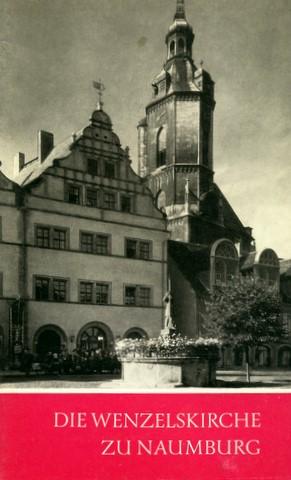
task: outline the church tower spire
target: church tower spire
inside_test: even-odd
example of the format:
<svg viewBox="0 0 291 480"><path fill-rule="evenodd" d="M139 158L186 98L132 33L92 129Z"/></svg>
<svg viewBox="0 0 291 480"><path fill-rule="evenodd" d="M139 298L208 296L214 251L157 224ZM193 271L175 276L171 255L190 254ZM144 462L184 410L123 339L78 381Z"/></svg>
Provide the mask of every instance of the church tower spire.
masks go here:
<svg viewBox="0 0 291 480"><path fill-rule="evenodd" d="M170 26L166 38L167 49L168 53L167 58L168 60L176 56L187 55L191 60L192 56L192 46L194 38L193 29L189 24L186 19L185 8L184 0L177 0L176 11L173 20L173 22Z"/></svg>
<svg viewBox="0 0 291 480"><path fill-rule="evenodd" d="M185 7L184 0L177 0L176 12L174 17L174 21L176 19L185 19Z"/></svg>
<svg viewBox="0 0 291 480"><path fill-rule="evenodd" d="M138 126L139 143L138 147L140 175L146 177L146 182L156 199L157 207L161 209L166 213L169 225L185 214L185 182L187 178L187 213L189 217L202 214L200 210L205 196L212 189L213 179L212 142L213 138L212 126L215 103L214 98L214 83L209 75L200 64L197 68L192 57L192 50L194 39L193 29L186 19L185 6L184 0L176 0L176 8L173 20L166 35L167 57L162 70L152 81L153 94L151 102L146 106L146 118L141 121Z"/></svg>

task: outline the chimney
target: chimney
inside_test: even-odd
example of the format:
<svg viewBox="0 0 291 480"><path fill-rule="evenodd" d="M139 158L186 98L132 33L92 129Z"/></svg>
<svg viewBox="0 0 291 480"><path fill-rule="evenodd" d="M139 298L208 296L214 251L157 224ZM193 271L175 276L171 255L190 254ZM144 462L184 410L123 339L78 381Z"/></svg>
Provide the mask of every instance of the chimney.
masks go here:
<svg viewBox="0 0 291 480"><path fill-rule="evenodd" d="M38 158L41 164L44 161L52 150L54 146L54 136L52 133L41 130L39 130L38 133Z"/></svg>
<svg viewBox="0 0 291 480"><path fill-rule="evenodd" d="M20 152L14 156L14 160L13 169L14 176L17 176L19 173L23 168L25 164L25 154Z"/></svg>

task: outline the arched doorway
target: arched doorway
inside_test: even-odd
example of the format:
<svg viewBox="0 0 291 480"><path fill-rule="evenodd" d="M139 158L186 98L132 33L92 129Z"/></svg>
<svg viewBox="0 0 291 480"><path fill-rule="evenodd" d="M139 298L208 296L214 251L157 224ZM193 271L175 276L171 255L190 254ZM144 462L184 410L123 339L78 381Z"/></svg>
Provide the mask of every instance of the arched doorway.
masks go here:
<svg viewBox="0 0 291 480"><path fill-rule="evenodd" d="M34 346L35 344L35 351L40 358L45 357L49 352L54 353L60 353L64 345L66 345L66 337L63 331L59 327L52 325L48 325L41 328L36 332L35 337Z"/></svg>
<svg viewBox="0 0 291 480"><path fill-rule="evenodd" d="M291 366L291 347L285 346L279 350L278 357L278 366L282 368L290 368Z"/></svg>
<svg viewBox="0 0 291 480"><path fill-rule="evenodd" d="M256 366L260 368L270 367L271 360L270 349L266 346L261 346L256 348L255 358Z"/></svg>
<svg viewBox="0 0 291 480"><path fill-rule="evenodd" d="M244 363L245 354L244 349L243 347L239 346L235 348L233 352L234 358L234 365L237 367L242 367Z"/></svg>
<svg viewBox="0 0 291 480"><path fill-rule="evenodd" d="M123 337L123 338L134 339L132 340L141 339L148 339L148 335L147 334L143 329L136 327L137 328L132 328L126 331Z"/></svg>
<svg viewBox="0 0 291 480"><path fill-rule="evenodd" d="M100 352L104 353L112 350L113 344L113 336L111 330L106 325L99 322L94 322L86 325L81 329L78 335L77 344L79 350L84 353L86 352L88 353L100 351Z"/></svg>

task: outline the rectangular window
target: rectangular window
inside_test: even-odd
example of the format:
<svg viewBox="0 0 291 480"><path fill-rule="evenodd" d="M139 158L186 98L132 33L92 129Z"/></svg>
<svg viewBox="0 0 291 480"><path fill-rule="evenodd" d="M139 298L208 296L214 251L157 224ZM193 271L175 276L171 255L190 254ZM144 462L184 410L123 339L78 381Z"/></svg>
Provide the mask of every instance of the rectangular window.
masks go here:
<svg viewBox="0 0 291 480"><path fill-rule="evenodd" d="M127 258L134 258L138 259L149 260L151 256L151 242L149 241L138 240L132 239L126 239L125 252Z"/></svg>
<svg viewBox="0 0 291 480"><path fill-rule="evenodd" d="M151 305L151 288L149 287L137 285L133 286L131 285L127 285L129 286L125 286L124 297L124 299L125 305L129 305L142 306L146 307Z"/></svg>
<svg viewBox="0 0 291 480"><path fill-rule="evenodd" d="M136 240L126 239L126 257L129 258L137 258L137 242Z"/></svg>
<svg viewBox="0 0 291 480"><path fill-rule="evenodd" d="M35 299L38 300L49 300L49 278L40 277L36 277L35 280Z"/></svg>
<svg viewBox="0 0 291 480"><path fill-rule="evenodd" d="M74 204L81 204L81 187L77 185L69 184L68 187L68 202Z"/></svg>
<svg viewBox="0 0 291 480"><path fill-rule="evenodd" d="M105 177L114 178L115 176L115 164L112 162L105 161L104 166L104 173Z"/></svg>
<svg viewBox="0 0 291 480"><path fill-rule="evenodd" d="M66 234L67 234L66 230L53 228L53 248L58 249L63 249L63 251L66 247Z"/></svg>
<svg viewBox="0 0 291 480"><path fill-rule="evenodd" d="M53 285L52 298L53 300L58 302L62 302L66 301L66 287L67 281L62 279L53 279Z"/></svg>
<svg viewBox="0 0 291 480"><path fill-rule="evenodd" d="M80 241L81 245L81 251L89 253L93 253L93 247L94 235L90 233L82 232L81 233Z"/></svg>
<svg viewBox="0 0 291 480"><path fill-rule="evenodd" d="M140 241L139 244L139 258L148 260L150 257L150 242L144 241Z"/></svg>
<svg viewBox="0 0 291 480"><path fill-rule="evenodd" d="M61 228L49 226L41 226L37 225L35 232L35 245L38 247L47 248L64 249L68 248L68 233L69 233L68 229Z"/></svg>
<svg viewBox="0 0 291 480"><path fill-rule="evenodd" d="M116 198L115 193L109 192L104 192L103 197L103 207L109 209L115 209L116 207Z"/></svg>
<svg viewBox="0 0 291 480"><path fill-rule="evenodd" d="M130 196L122 195L121 198L121 211L124 212L131 212L132 210L132 198Z"/></svg>
<svg viewBox="0 0 291 480"><path fill-rule="evenodd" d="M87 171L90 175L97 176L98 174L98 165L97 160L93 159L87 159Z"/></svg>
<svg viewBox="0 0 291 480"><path fill-rule="evenodd" d="M138 305L143 306L149 306L151 302L151 289L148 287L138 287Z"/></svg>
<svg viewBox="0 0 291 480"><path fill-rule="evenodd" d="M97 207L98 203L98 191L95 189L88 189L90 188L86 189L86 205L92 207Z"/></svg>
<svg viewBox="0 0 291 480"><path fill-rule="evenodd" d="M96 283L96 304L100 304L104 305L109 303L109 286L108 284Z"/></svg>
<svg viewBox="0 0 291 480"><path fill-rule="evenodd" d="M37 226L36 229L36 246L40 247L44 247L49 248L50 244L50 228L48 227Z"/></svg>
<svg viewBox="0 0 291 480"><path fill-rule="evenodd" d="M136 292L137 288L132 286L126 286L125 289L125 304L128 305L136 305Z"/></svg>
<svg viewBox="0 0 291 480"><path fill-rule="evenodd" d="M96 233L86 232L80 232L80 249L82 252L99 254L100 255L110 255L110 236L108 235Z"/></svg>
<svg viewBox="0 0 291 480"><path fill-rule="evenodd" d="M95 243L96 249L96 253L102 255L107 255L109 252L109 237L105 235L96 234L96 239Z"/></svg>
<svg viewBox="0 0 291 480"><path fill-rule="evenodd" d="M99 305L106 305L110 303L110 287L108 283L98 282L91 282L81 281L79 286L80 300L81 303L88 303L92 304L93 303Z"/></svg>
<svg viewBox="0 0 291 480"><path fill-rule="evenodd" d="M93 301L93 283L87 282L80 282L80 302L83 303L92 303Z"/></svg>

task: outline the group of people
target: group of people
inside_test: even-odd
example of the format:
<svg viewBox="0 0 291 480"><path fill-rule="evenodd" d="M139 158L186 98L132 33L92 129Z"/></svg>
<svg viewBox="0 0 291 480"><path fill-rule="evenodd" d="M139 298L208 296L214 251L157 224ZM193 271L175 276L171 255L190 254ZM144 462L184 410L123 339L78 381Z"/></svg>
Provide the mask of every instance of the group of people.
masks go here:
<svg viewBox="0 0 291 480"><path fill-rule="evenodd" d="M84 351L75 349L69 354L64 348L57 352L50 351L43 355L34 356L28 349L24 349L21 358L21 370L28 376L32 371L36 372L41 372L49 374L68 374L119 373L121 366L115 352L111 352L103 351L100 349L88 351Z"/></svg>

